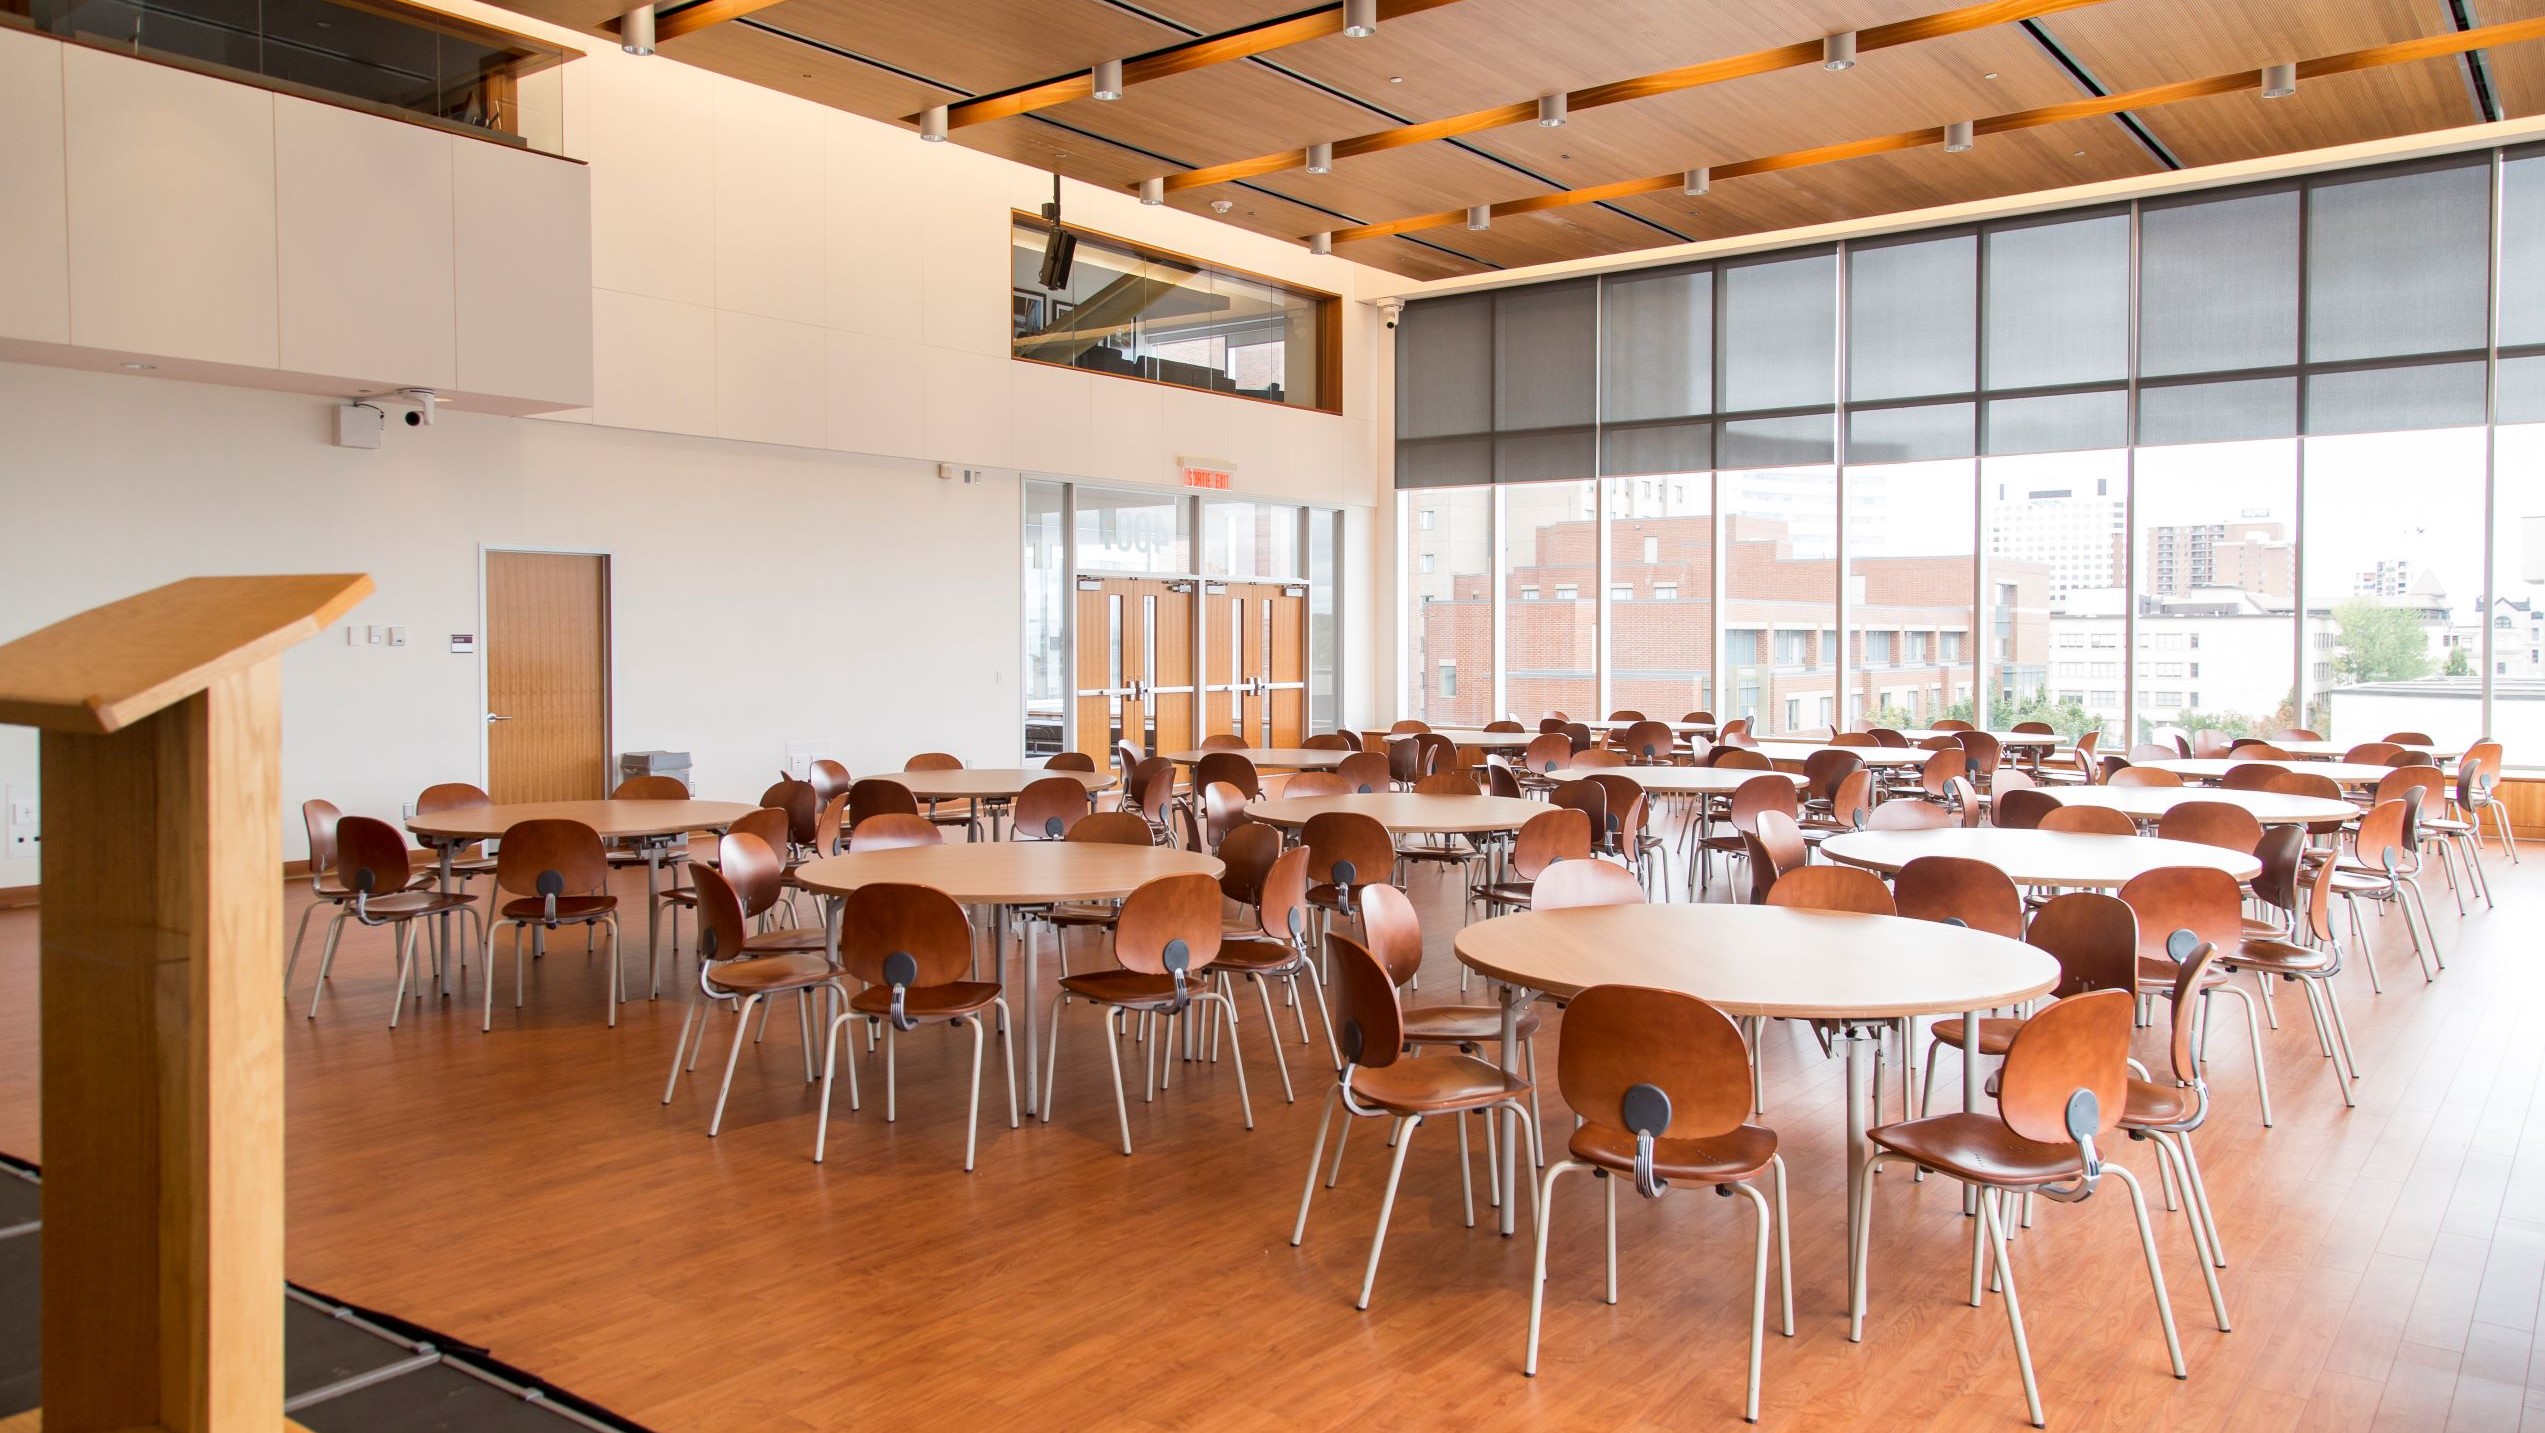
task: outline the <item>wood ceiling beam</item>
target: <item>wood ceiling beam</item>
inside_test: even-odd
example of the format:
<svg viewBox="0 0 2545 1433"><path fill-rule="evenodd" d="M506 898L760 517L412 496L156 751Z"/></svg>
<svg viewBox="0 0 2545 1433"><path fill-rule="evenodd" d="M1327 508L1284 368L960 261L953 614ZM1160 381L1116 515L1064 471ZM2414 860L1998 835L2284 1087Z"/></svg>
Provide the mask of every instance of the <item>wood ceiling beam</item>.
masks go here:
<svg viewBox="0 0 2545 1433"><path fill-rule="evenodd" d="M1123 59L1123 82L1128 87L1258 56L1274 50L1341 33L1343 25L1342 5L1331 3L1212 35L1201 36ZM1092 96L1092 70L1083 70L954 103L947 106L949 130L1022 115ZM1453 4L1459 0L1379 0L1378 11L1382 24ZM705 0L709 4L738 4L755 7L772 0ZM906 123L918 124L919 115L905 116Z"/></svg>
<svg viewBox="0 0 2545 1433"><path fill-rule="evenodd" d="M1972 120L1974 135L2005 133L2260 88L2261 70L2255 69L2071 101ZM2299 62L2296 70L2301 81L2398 65L2545 38L2545 17L2423 37ZM1710 179L1719 181L1940 144L1946 131L1940 125L1710 166ZM1626 198L1680 187L1684 176L1682 171L1500 202L1487 207L1496 218ZM1330 240L1336 244L1386 237L1464 222L1467 210L1456 209L1331 231Z"/></svg>
<svg viewBox="0 0 2545 1433"><path fill-rule="evenodd" d="M1822 63L1822 39L1817 38L1570 91L1567 108L1574 112ZM1866 29L1858 34L1858 53L1975 31L2098 4L2105 0L1989 0L1983 3ZM1535 121L1538 100L1532 99L1422 123L1399 126L1333 142L1333 156L1338 160ZM1304 151L1293 149L1166 176L1168 191L1191 189L1304 167Z"/></svg>

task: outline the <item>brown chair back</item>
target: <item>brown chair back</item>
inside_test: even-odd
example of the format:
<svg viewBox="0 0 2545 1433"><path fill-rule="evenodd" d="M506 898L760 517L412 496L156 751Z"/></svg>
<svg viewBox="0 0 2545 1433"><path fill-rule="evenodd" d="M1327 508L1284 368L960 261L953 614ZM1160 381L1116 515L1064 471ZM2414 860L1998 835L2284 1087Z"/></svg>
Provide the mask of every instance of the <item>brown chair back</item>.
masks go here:
<svg viewBox="0 0 2545 1433"><path fill-rule="evenodd" d="M1218 853L1223 868L1219 878L1222 892L1227 899L1242 905L1253 906L1261 899L1263 880L1283 851L1279 832L1261 823L1248 823L1245 827L1230 833L1230 839L1222 844Z"/></svg>
<svg viewBox="0 0 2545 1433"><path fill-rule="evenodd" d="M1744 780L1734 791L1728 805L1728 820L1735 830L1745 833L1754 830L1758 814L1770 811L1778 812L1791 820L1798 814L1797 792L1790 779L1782 775L1770 774Z"/></svg>
<svg viewBox="0 0 2545 1433"><path fill-rule="evenodd" d="M1248 813L1248 796L1235 786L1222 782L1215 782L1204 788L1201 798L1204 818L1202 836L1209 850L1216 852L1228 836L1239 827L1254 823Z"/></svg>
<svg viewBox="0 0 2545 1433"><path fill-rule="evenodd" d="M1154 827L1163 827L1173 802L1176 769L1174 763L1160 756L1142 760L1134 769L1126 787L1132 810L1147 820Z"/></svg>
<svg viewBox="0 0 2545 1433"><path fill-rule="evenodd" d="M308 861L313 876L335 869L338 852L338 832L343 818L340 808L322 799L311 799L303 803L304 824L309 853Z"/></svg>
<svg viewBox="0 0 2545 1433"><path fill-rule="evenodd" d="M1836 786L1830 800L1830 810L1834 819L1843 824L1861 827L1868 820L1876 804L1873 791L1873 774L1870 768L1861 767L1847 774Z"/></svg>
<svg viewBox="0 0 2545 1433"><path fill-rule="evenodd" d="M2257 761L2245 761L2229 768L2219 780L2221 788L2229 790L2271 790L2285 769Z"/></svg>
<svg viewBox="0 0 2545 1433"><path fill-rule="evenodd" d="M816 820L814 854L821 857L835 854L840 848L846 825L847 793L842 791L826 799Z"/></svg>
<svg viewBox="0 0 2545 1433"><path fill-rule="evenodd" d="M2110 808L2089 806L2070 806L2062 804L2041 816L2035 828L2043 831L2118 836L2137 836L2138 830L2135 820L2126 814Z"/></svg>
<svg viewBox="0 0 2545 1433"><path fill-rule="evenodd" d="M1567 1102L1589 1127L1621 1136L1703 1140L1724 1135L1742 1126L1751 1111L1748 1053L1740 1031L1726 1014L1688 994L1626 985L1600 985L1584 991L1567 1004L1557 1074ZM1649 1110L1638 1090L1655 1089L1667 1098L1663 1110Z"/></svg>
<svg viewBox="0 0 2545 1433"><path fill-rule="evenodd" d="M1817 802L1833 802L1840 783L1863 768L1863 760L1852 751L1833 747L1814 751L1805 758L1802 773L1805 779L1804 796L1809 800Z"/></svg>
<svg viewBox="0 0 2545 1433"><path fill-rule="evenodd" d="M1656 765L1669 763L1676 749L1677 737L1668 725L1660 721L1639 720L1624 730L1617 746L1631 761L1641 764Z"/></svg>
<svg viewBox="0 0 2545 1433"><path fill-rule="evenodd" d="M2428 733L2417 731L2401 731L2388 734L2384 741L2402 746L2416 746L2427 747L2435 745L2434 739Z"/></svg>
<svg viewBox="0 0 2545 1433"><path fill-rule="evenodd" d="M727 829L727 834L742 832L756 836L773 852L786 850L789 834L789 817L783 809L764 806L738 817Z"/></svg>
<svg viewBox="0 0 2545 1433"><path fill-rule="evenodd" d="M1244 750L1248 744L1242 736L1229 733L1215 733L1204 738L1200 745L1200 749L1207 752L1230 750Z"/></svg>
<svg viewBox="0 0 2545 1433"><path fill-rule="evenodd" d="M1588 861L1592 857L1593 835L1589 815L1578 808L1555 806L1531 816L1516 832L1511 860L1514 874L1523 880L1538 881L1554 866Z"/></svg>
<svg viewBox="0 0 2545 1433"><path fill-rule="evenodd" d="M1488 756L1485 768L1488 794L1509 799L1522 798L1526 793L1508 759L1500 755Z"/></svg>
<svg viewBox="0 0 2545 1433"><path fill-rule="evenodd" d="M1045 763L1045 769L1056 771L1075 771L1091 773L1099 770L1095 759L1086 753L1074 751L1064 751L1051 756Z"/></svg>
<svg viewBox="0 0 2545 1433"><path fill-rule="evenodd" d="M2242 888L2235 878L2219 870L2199 867L2171 867L2145 872L2121 887L2118 897L2131 906L2138 919L2139 953L2145 957L2170 959L2167 942L2173 931L2189 929L2201 940L2231 951L2238 948L2243 938Z"/></svg>
<svg viewBox="0 0 2545 1433"><path fill-rule="evenodd" d="M701 962L709 965L744 958L749 932L748 921L737 893L717 870L701 865L693 869L698 915L697 953Z"/></svg>
<svg viewBox="0 0 2545 1433"><path fill-rule="evenodd" d="M2188 801L2170 808L2158 821L2157 835L2162 839L2186 841L2254 855L2263 837L2263 828L2251 812L2240 806L2218 801Z"/></svg>
<svg viewBox="0 0 2545 1433"><path fill-rule="evenodd" d="M1363 891L1362 926L1370 951L1378 958L1395 984L1404 986L1418 973L1423 955L1423 939L1419 918L1410 900L1400 888L1382 885L1368 887Z"/></svg>
<svg viewBox="0 0 2545 1433"><path fill-rule="evenodd" d="M2102 892L2072 892L2056 896L2035 912L2024 936L2027 943L2052 956L2060 966L2062 978L2052 993L2060 999L2095 990L2135 991L2137 976L2138 918L2132 907L2117 897Z"/></svg>
<svg viewBox="0 0 2545 1433"><path fill-rule="evenodd" d="M1726 744L1716 746L1709 752L1706 765L1727 769L1751 769L1764 771L1772 769L1772 762L1760 751L1753 748Z"/></svg>
<svg viewBox="0 0 2545 1433"><path fill-rule="evenodd" d="M1304 798L1335 796L1355 793L1357 788L1339 773L1328 771L1298 772L1286 778L1281 794L1285 798Z"/></svg>
<svg viewBox="0 0 2545 1433"><path fill-rule="evenodd" d="M2010 788L2002 786L1992 797L1992 822L2002 830L2037 829L2045 816L2062 808L2055 796L2044 790L2030 787Z"/></svg>
<svg viewBox="0 0 2545 1433"><path fill-rule="evenodd" d="M1236 750L1215 750L1207 753L1192 768L1191 784L1196 789L1205 789L1213 783L1226 783L1249 797L1262 789L1259 773L1251 758Z"/></svg>
<svg viewBox="0 0 2545 1433"><path fill-rule="evenodd" d="M964 763L958 758L948 753L938 752L924 752L910 758L904 765L905 770L917 772L927 772L963 769Z"/></svg>
<svg viewBox="0 0 2545 1433"><path fill-rule="evenodd" d="M2184 784L2180 776L2171 771L2147 766L2131 765L2112 772L2104 784L2117 787L2156 787L2177 788Z"/></svg>
<svg viewBox="0 0 2545 1433"><path fill-rule="evenodd" d="M850 844L853 851L861 853L881 850L942 845L944 841L943 829L924 817L911 813L882 813L856 823L851 829Z"/></svg>
<svg viewBox="0 0 2545 1433"><path fill-rule="evenodd" d="M1486 722L1481 730L1493 733L1524 733L1527 729L1518 720L1502 718Z"/></svg>
<svg viewBox="0 0 2545 1433"><path fill-rule="evenodd" d="M2177 750L2170 744L2149 742L2134 744L2129 747L2126 754L2128 760L2133 763L2172 760L2178 756Z"/></svg>
<svg viewBox="0 0 2545 1433"><path fill-rule="evenodd" d="M1933 721L1933 727L1936 731L1958 733L1968 732L1975 729L1972 723L1964 720L1952 718L1938 718Z"/></svg>
<svg viewBox="0 0 2545 1433"><path fill-rule="evenodd" d="M775 808L785 812L788 821L787 840L796 845L809 847L815 842L820 803L814 786L808 782L785 777L761 794L760 805L765 808Z"/></svg>
<svg viewBox="0 0 2545 1433"><path fill-rule="evenodd" d="M1628 759L1623 753L1605 748L1595 747L1575 753L1571 760L1573 767L1584 769L1604 769L1621 767L1629 764Z"/></svg>
<svg viewBox="0 0 2545 1433"><path fill-rule="evenodd" d="M518 822L503 833L497 856L496 883L500 890L522 896L591 894L604 889L608 875L607 858L596 830L583 823L559 818Z"/></svg>
<svg viewBox="0 0 2545 1433"><path fill-rule="evenodd" d="M1384 824L1363 812L1325 812L1311 817L1302 827L1302 840L1311 852L1311 873L1316 880L1342 888L1385 886L1392 878L1395 859L1394 844Z"/></svg>
<svg viewBox="0 0 2545 1433"><path fill-rule="evenodd" d="M335 848L332 863L336 884L367 898L391 895L404 891L414 871L405 838L395 827L377 819L360 816L342 816L334 827Z"/></svg>
<svg viewBox="0 0 2545 1433"><path fill-rule="evenodd" d="M1010 827L1011 840L1056 840L1064 838L1076 823L1091 813L1091 802L1084 784L1072 776L1053 776L1035 780L1020 790L1012 807Z"/></svg>
<svg viewBox="0 0 2545 1433"><path fill-rule="evenodd" d="M772 907L782 893L785 865L778 846L751 832L731 829L719 839L717 870L737 897L747 918L755 918Z"/></svg>
<svg viewBox="0 0 2545 1433"><path fill-rule="evenodd" d="M1569 766L1572 762L1573 748L1569 739L1560 730L1543 732L1531 740L1522 755L1521 762L1526 770L1541 775Z"/></svg>
<svg viewBox="0 0 2545 1433"><path fill-rule="evenodd" d="M819 803L827 803L834 797L845 793L853 783L853 778L845 764L829 758L817 758L809 764L809 779Z"/></svg>
<svg viewBox="0 0 2545 1433"><path fill-rule="evenodd" d="M1300 749L1315 750L1356 750L1351 741L1341 734L1329 732L1310 735L1302 740Z"/></svg>
<svg viewBox="0 0 2545 1433"><path fill-rule="evenodd" d="M1390 758L1386 753L1365 751L1346 756L1335 768L1333 774L1343 782L1347 791L1357 793L1374 793L1388 790L1392 779Z"/></svg>
<svg viewBox="0 0 2545 1433"><path fill-rule="evenodd" d="M2093 992L2058 1001L2030 1018L2015 1033L1999 1076L1999 1114L2015 1135L2038 1144L2065 1146L2076 1143L2069 1124L2073 1098L2081 1091L2093 1095L2094 1137L2108 1135L2118 1124L2126 1105L2129 1049L2135 1002L2131 993L2116 990Z"/></svg>
<svg viewBox="0 0 2545 1433"><path fill-rule="evenodd" d="M492 804L489 794L477 786L466 783L436 783L426 788L417 798L415 806L417 815L427 815L443 811Z"/></svg>
<svg viewBox="0 0 2545 1433"><path fill-rule="evenodd" d="M1941 829L1956 824L1953 813L1940 804L1914 799L1894 799L1875 805L1867 815L1863 830L1924 830Z"/></svg>
<svg viewBox="0 0 2545 1433"><path fill-rule="evenodd" d="M2020 940L2024 931L2024 908L2020 892L2004 871L1985 862L1961 857L1929 856L1909 860L1895 876L1892 893L1897 915L1934 922L1957 921L1968 928Z"/></svg>
<svg viewBox="0 0 2545 1433"><path fill-rule="evenodd" d="M1280 852L1264 875L1255 904L1259 929L1268 937L1280 940L1305 953L1311 918L1307 895L1310 889L1310 854L1305 847L1294 846ZM1259 824L1246 829L1272 830Z"/></svg>
<svg viewBox="0 0 2545 1433"><path fill-rule="evenodd" d="M1757 813L1754 829L1742 833L1751 868L1752 884L1751 903L1764 903L1782 876L1803 868L1808 855L1808 849L1793 818L1784 812L1771 809Z"/></svg>
<svg viewBox="0 0 2545 1433"><path fill-rule="evenodd" d="M1413 786L1413 794L1424 795L1472 796L1482 794L1474 778L1465 771L1450 770L1433 772L1418 779Z"/></svg>
<svg viewBox="0 0 2545 1433"><path fill-rule="evenodd" d="M691 793L679 779L664 775L642 775L625 778L612 790L610 800L688 800Z"/></svg>
<svg viewBox="0 0 2545 1433"><path fill-rule="evenodd" d="M889 814L916 815L919 807L910 789L897 781L872 777L855 781L850 788L847 821L853 834L872 817Z"/></svg>
<svg viewBox="0 0 2545 1433"><path fill-rule="evenodd" d="M1945 795L1948 781L1968 777L1970 769L1970 755L1959 746L1936 750L1921 767L1920 786L1927 795L1938 797Z"/></svg>
<svg viewBox="0 0 2545 1433"><path fill-rule="evenodd" d="M968 977L973 955L973 932L962 906L945 892L920 884L876 883L858 887L845 895L841 908L839 945L841 966L850 975L870 985L894 989L922 988L956 983Z"/></svg>
<svg viewBox="0 0 2545 1433"><path fill-rule="evenodd" d="M1388 765L1390 782L1411 786L1412 782L1429 769L1427 754L1419 739L1424 733L1411 737L1390 741L1384 754Z"/></svg>
<svg viewBox="0 0 2545 1433"><path fill-rule="evenodd" d="M1907 748L1910 744L1904 732L1893 728L1876 726L1868 729L1867 734L1873 738L1875 745L1890 748Z"/></svg>
<svg viewBox="0 0 2545 1433"><path fill-rule="evenodd" d="M1124 969L1152 975L1204 970L1216 959L1222 938L1221 895L1216 878L1198 872L1154 878L1134 890L1122 903L1116 923L1115 956Z"/></svg>
<svg viewBox="0 0 2545 1433"><path fill-rule="evenodd" d="M2404 746L2391 742L2368 742L2355 745L2346 751L2342 760L2349 763L2376 765L2386 763L2392 758L2403 753Z"/></svg>
<svg viewBox="0 0 2545 1433"><path fill-rule="evenodd" d="M1424 721L1413 719L1404 719L1393 723L1389 729L1389 735L1398 735L1429 732L1433 729Z"/></svg>
<svg viewBox="0 0 2545 1433"><path fill-rule="evenodd" d="M1646 893L1632 872L1619 865L1598 859L1567 859L1545 868L1535 879L1531 889L1531 910L1544 911L1584 907L1646 903Z"/></svg>
<svg viewBox="0 0 2545 1433"><path fill-rule="evenodd" d="M1406 1033L1395 981L1385 964L1364 945L1337 932L1326 937L1334 973L1331 988L1336 1005L1334 1027L1337 1044L1347 1065L1376 1069L1393 1065L1400 1058Z"/></svg>
<svg viewBox="0 0 2545 1433"><path fill-rule="evenodd" d="M1969 759L1970 771L1983 775L1993 772L2001 765L2003 756L2002 745L1996 735L1976 728L1959 731L1958 738Z"/></svg>
<svg viewBox="0 0 2545 1433"><path fill-rule="evenodd" d="M1877 875L1860 867L1819 863L1783 872L1768 891L1764 904L1784 908L1880 915L1898 914L1891 891Z"/></svg>
<svg viewBox="0 0 2545 1433"><path fill-rule="evenodd" d="M1103 811L1089 814L1071 826L1063 839L1075 842L1132 846L1154 845L1154 832L1137 812Z"/></svg>

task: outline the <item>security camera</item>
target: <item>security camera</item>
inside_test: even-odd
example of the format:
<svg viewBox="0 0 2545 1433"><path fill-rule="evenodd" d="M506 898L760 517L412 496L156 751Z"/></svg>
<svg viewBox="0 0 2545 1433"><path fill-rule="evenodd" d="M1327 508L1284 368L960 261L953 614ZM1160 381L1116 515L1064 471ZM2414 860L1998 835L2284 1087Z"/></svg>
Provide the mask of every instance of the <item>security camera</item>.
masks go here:
<svg viewBox="0 0 2545 1433"><path fill-rule="evenodd" d="M434 390L422 388L399 389L398 397L414 405L405 415L405 423L411 427L430 426L436 422L438 396Z"/></svg>
<svg viewBox="0 0 2545 1433"><path fill-rule="evenodd" d="M1392 331L1397 328L1404 304L1402 299L1390 297L1378 300L1377 305L1385 328Z"/></svg>

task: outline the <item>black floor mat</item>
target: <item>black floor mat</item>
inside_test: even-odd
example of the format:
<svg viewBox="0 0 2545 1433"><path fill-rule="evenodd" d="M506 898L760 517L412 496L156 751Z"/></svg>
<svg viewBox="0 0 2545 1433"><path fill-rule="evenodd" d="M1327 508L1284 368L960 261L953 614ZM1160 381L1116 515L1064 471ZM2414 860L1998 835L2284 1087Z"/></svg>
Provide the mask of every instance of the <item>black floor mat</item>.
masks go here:
<svg viewBox="0 0 2545 1433"><path fill-rule="evenodd" d="M477 1350L426 1330L288 1285L285 1313L285 1378L287 1407L293 1418L317 1433L554 1433L577 1428L598 1433L647 1433L640 1427L508 1367ZM0 1419L40 1405L40 1237L30 1226L38 1218L38 1187L25 1167L0 1155Z"/></svg>

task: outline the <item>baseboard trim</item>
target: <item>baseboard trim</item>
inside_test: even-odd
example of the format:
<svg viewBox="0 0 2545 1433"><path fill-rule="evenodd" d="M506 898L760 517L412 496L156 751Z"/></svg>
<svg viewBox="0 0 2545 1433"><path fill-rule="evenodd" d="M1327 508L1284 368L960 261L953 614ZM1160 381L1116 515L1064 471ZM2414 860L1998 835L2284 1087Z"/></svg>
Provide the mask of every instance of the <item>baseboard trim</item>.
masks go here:
<svg viewBox="0 0 2545 1433"><path fill-rule="evenodd" d="M41 885L0 886L0 910L36 907L39 903ZM281 875L285 882L304 881L310 877L310 863L305 859L284 862ZM411 867L418 870L435 870L437 858L434 853L422 850L410 850Z"/></svg>

